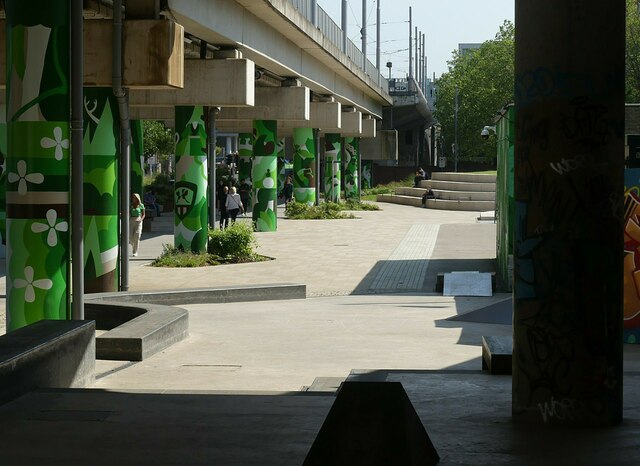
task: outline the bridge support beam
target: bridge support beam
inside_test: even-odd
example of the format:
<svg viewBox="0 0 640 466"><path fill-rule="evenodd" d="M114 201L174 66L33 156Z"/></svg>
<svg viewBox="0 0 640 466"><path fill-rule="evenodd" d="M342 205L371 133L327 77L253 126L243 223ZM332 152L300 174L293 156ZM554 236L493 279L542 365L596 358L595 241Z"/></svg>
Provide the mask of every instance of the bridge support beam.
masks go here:
<svg viewBox="0 0 640 466"><path fill-rule="evenodd" d="M252 175L254 198L252 217L255 230L259 232L269 232L276 231L277 225L277 122L273 120L254 120L253 158Z"/></svg>
<svg viewBox="0 0 640 466"><path fill-rule="evenodd" d="M196 253L206 252L208 236L207 184L208 179L207 160L207 135L205 127L203 106L184 107L180 106L175 108L176 133L175 190L175 224L174 239L175 247Z"/></svg>
<svg viewBox="0 0 640 466"><path fill-rule="evenodd" d="M293 159L293 178L294 198L296 202L304 203L310 206L315 205L317 196L316 189L317 133L311 128L297 128L293 130L293 146L294 150Z"/></svg>
<svg viewBox="0 0 640 466"><path fill-rule="evenodd" d="M69 149L70 117L70 72L69 59L70 37L70 13L68 0L42 0L35 2L11 0L6 3L8 75L11 81L7 94L8 146L6 163L7 177L7 330L10 331L44 319L65 320L70 319L70 190L70 153Z"/></svg>
<svg viewBox="0 0 640 466"><path fill-rule="evenodd" d="M119 194L118 189L119 183L120 127L118 113L118 104L111 87L84 88L84 129L83 133L84 175L83 185L84 205L84 288L86 293L118 291L119 280L117 264L119 249Z"/></svg>
<svg viewBox="0 0 640 466"><path fill-rule="evenodd" d="M325 134L325 148L324 193L325 201L340 203L341 177L342 138L340 134L335 133Z"/></svg>
<svg viewBox="0 0 640 466"><path fill-rule="evenodd" d="M535 1L516 0L516 94L515 197L516 203L513 376L512 406L514 419L543 423L557 423L581 426L605 426L619 423L622 418L622 217L624 144L625 2L611 2L604 8L599 0ZM560 170L566 160L572 161L572 170Z"/></svg>

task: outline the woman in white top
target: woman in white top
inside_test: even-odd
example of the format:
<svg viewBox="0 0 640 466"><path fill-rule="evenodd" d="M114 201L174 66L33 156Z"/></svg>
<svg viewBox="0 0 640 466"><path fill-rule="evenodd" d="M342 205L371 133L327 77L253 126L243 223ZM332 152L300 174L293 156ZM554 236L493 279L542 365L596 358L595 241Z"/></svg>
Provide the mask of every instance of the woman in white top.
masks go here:
<svg viewBox="0 0 640 466"><path fill-rule="evenodd" d="M227 196L225 205L230 218L231 218L231 224L235 223L238 213L243 212L244 210L240 195L236 193L236 188L232 186L228 195Z"/></svg>

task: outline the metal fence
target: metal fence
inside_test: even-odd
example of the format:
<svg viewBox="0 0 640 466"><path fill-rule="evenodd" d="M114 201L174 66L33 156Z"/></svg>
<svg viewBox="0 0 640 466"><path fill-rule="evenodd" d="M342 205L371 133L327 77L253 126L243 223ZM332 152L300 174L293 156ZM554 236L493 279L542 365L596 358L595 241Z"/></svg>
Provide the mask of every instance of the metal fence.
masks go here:
<svg viewBox="0 0 640 466"><path fill-rule="evenodd" d="M343 52L379 86L388 92L388 82L376 67L368 60L364 60L363 54L351 40L347 39L347 47ZM344 32L320 6L317 6L316 19L318 28L329 41L341 50L342 50ZM313 22L312 0L288 0L308 21Z"/></svg>

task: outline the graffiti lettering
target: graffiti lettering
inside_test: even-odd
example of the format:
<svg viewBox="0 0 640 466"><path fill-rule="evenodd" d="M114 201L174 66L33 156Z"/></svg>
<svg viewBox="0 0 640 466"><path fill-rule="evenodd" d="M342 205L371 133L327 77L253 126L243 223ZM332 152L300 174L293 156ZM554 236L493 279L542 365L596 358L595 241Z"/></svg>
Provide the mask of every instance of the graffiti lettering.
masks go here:
<svg viewBox="0 0 640 466"><path fill-rule="evenodd" d="M574 98L571 103L574 108L573 114L562 118L561 128L565 135L568 139L582 141L591 144L603 145L607 143L610 137L610 131L606 107L596 104L588 104L589 97L585 96Z"/></svg>
<svg viewBox="0 0 640 466"><path fill-rule="evenodd" d="M538 403L538 407L540 411L544 423L550 422L554 419L560 421L575 421L581 419L584 414L584 405L578 400L566 398L557 401L553 396L550 401L543 403Z"/></svg>
<svg viewBox="0 0 640 466"><path fill-rule="evenodd" d="M560 162L556 163L551 162L549 165L555 172L561 175L577 170L586 166L587 162L587 157L584 155L579 155L571 159L562 158Z"/></svg>

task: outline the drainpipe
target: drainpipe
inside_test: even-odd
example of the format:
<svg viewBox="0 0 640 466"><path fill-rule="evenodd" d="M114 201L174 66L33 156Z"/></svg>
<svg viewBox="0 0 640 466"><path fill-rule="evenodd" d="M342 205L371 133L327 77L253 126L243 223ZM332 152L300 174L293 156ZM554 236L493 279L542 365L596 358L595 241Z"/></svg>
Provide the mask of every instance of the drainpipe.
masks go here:
<svg viewBox="0 0 640 466"><path fill-rule="evenodd" d="M217 202L216 195L217 186L216 179L216 115L220 112L220 107L209 107L209 133L208 137L209 179L209 205L210 209L209 218L209 224L212 229L215 230L216 224L216 214L217 210L216 203Z"/></svg>
<svg viewBox="0 0 640 466"><path fill-rule="evenodd" d="M72 181L71 211L72 234L72 320L84 320L84 270L83 195L83 0L73 0L71 4L71 68L72 72L71 81L71 139L72 155L71 159Z"/></svg>
<svg viewBox="0 0 640 466"><path fill-rule="evenodd" d="M120 209L121 221L120 244L120 291L128 291L129 287L129 225L130 185L130 142L131 138L126 90L122 86L122 43L123 27L122 0L113 0L113 67L112 86L114 94L117 99L120 119L120 146L121 152L120 193Z"/></svg>

